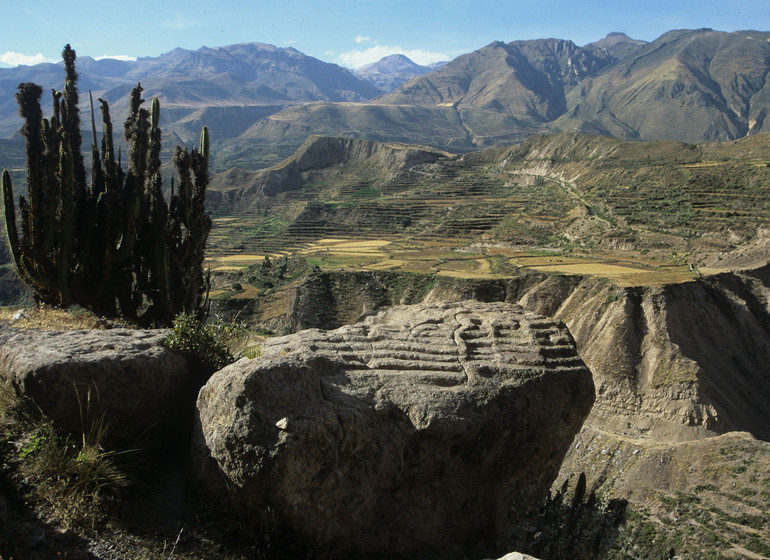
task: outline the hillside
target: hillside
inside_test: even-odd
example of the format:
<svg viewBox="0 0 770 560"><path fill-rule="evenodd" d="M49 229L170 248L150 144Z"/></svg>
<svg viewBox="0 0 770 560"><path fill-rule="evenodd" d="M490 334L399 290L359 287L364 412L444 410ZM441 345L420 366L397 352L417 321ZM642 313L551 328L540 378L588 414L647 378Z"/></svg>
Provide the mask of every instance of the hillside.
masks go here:
<svg viewBox="0 0 770 560"><path fill-rule="evenodd" d="M220 168L236 167L253 171L277 164L289 156L312 134L387 142L400 142L436 146L444 146L448 149L465 151L473 148L473 141L460 116L452 107L423 107L407 105L377 105L366 103L339 103L317 102L308 104L293 106L258 121L237 138L222 142L218 154ZM525 138L523 133L518 139Z"/></svg>
<svg viewBox="0 0 770 560"><path fill-rule="evenodd" d="M766 259L770 206L765 192L770 181L770 136L762 134L729 143L691 144L670 141L628 142L605 137L564 133L535 136L516 146L492 148L460 156L415 146L392 146L359 140L312 138L290 158L266 171L255 173L234 170L214 177L209 194L209 204L216 216L211 248L217 254L240 252L261 254L310 244L325 237L364 237L404 239L415 241L442 240L450 244L506 243L513 247L544 247L588 255L613 254L643 262L647 259L719 269L760 264ZM374 153L422 154L419 158L362 156ZM324 157L308 158L308 152L322 152Z"/></svg>
<svg viewBox="0 0 770 560"><path fill-rule="evenodd" d="M302 129L322 134L341 135L375 140L425 143L443 149L459 151L519 141L537 132L576 131L636 140L673 139L690 142L738 139L764 130L764 120L769 108L764 77L770 69L770 33L749 31L728 33L704 29L668 32L650 44L612 33L603 40L580 47L567 40L545 39L505 43L498 41L455 59L433 72L417 77L392 92L367 103L352 105L301 105L269 116L227 145L244 156L232 159L240 162L260 151L256 146L265 141L284 147L283 156L299 145Z"/></svg>
<svg viewBox="0 0 770 560"><path fill-rule="evenodd" d="M547 39L534 41L518 41L507 44L497 41L472 53L461 56L428 75L414 80L392 93L378 98L377 103L400 105L453 106L459 109L485 109L539 123L551 121L566 111L565 90L583 80L586 76L595 74L615 60L609 53L580 48L570 41Z"/></svg>
<svg viewBox="0 0 770 560"><path fill-rule="evenodd" d="M671 31L567 93L567 112L553 125L562 129L573 127L630 139L674 139L688 141L708 141L736 139L765 130L764 120L768 110L768 86L765 81L770 61L770 33L751 31L730 33L708 30Z"/></svg>
<svg viewBox="0 0 770 560"><path fill-rule="evenodd" d="M450 103L461 108L491 109L523 120L530 119L563 130L576 129L602 133L629 139L674 139L692 142L735 139L761 131L768 101L764 77L770 68L770 34L752 31L731 33L708 30L670 31L648 45L632 42L623 36L611 35L599 42L579 47L568 41L547 40L494 43L469 55L459 57L446 66L379 99L383 103L431 105Z"/></svg>

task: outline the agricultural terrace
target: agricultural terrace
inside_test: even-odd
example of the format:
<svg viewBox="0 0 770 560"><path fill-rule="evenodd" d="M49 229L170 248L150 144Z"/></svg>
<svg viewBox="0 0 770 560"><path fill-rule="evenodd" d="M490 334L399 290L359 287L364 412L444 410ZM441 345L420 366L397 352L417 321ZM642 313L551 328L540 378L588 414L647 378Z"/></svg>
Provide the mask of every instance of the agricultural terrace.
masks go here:
<svg viewBox="0 0 770 560"><path fill-rule="evenodd" d="M350 238L323 238L290 253L300 255L313 265L332 270L347 269L378 271L389 270L435 274L463 278L486 278L510 276L521 268L545 272L606 277L621 286L638 286L682 282L694 279L700 272L685 264L675 264L643 259L620 258L609 255L575 255L556 250L552 252L483 247L457 248L438 243L424 243L394 239ZM265 255L245 254L212 256L207 261L213 272L236 272L263 261ZM275 260L289 253L275 252L268 255Z"/></svg>

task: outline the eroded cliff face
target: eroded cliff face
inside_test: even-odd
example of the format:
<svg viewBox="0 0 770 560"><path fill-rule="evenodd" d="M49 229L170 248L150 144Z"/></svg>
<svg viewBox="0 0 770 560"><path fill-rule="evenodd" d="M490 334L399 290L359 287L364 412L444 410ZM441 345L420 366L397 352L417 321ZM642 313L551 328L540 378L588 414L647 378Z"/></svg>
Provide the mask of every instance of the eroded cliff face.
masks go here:
<svg viewBox="0 0 770 560"><path fill-rule="evenodd" d="M263 306L262 318L288 331L311 327L332 328L351 323L364 314L395 304L465 300L518 302L532 311L564 321L575 339L578 351L594 375L597 399L587 424L625 435L667 441L684 441L732 431L746 431L761 439L770 440L770 409L766 401L770 388L770 265L756 270L703 277L691 282L662 286L622 288L600 278L525 274L511 279L476 280L396 273L324 273L313 277L283 296L283 306Z"/></svg>
<svg viewBox="0 0 770 560"><path fill-rule="evenodd" d="M657 439L676 441L731 431L747 431L761 439L770 439L770 412L766 405L766 395L770 394L770 321L767 272L765 268L752 272L724 274L670 286L621 289L605 281L585 279L563 298L563 284L570 281L557 277L547 279L522 296L522 304L538 312L549 314L564 321L575 338L580 353L593 373L597 389L597 400L590 423L633 436L648 435Z"/></svg>

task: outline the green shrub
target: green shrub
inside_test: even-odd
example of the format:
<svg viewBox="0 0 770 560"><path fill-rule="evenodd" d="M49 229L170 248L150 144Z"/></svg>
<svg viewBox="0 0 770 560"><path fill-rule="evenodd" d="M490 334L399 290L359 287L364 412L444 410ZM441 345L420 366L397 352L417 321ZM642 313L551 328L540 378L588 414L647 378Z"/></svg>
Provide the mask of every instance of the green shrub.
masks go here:
<svg viewBox="0 0 770 560"><path fill-rule="evenodd" d="M259 357L261 357L263 352L263 348L262 344L254 344L246 347L240 352L243 356L249 359L253 359Z"/></svg>
<svg viewBox="0 0 770 560"><path fill-rule="evenodd" d="M222 321L204 322L189 314L180 314L174 319L173 326L163 342L166 348L184 355L193 361L196 365L211 373L233 362L235 358L230 351L227 341L232 337L237 328L234 324L228 324Z"/></svg>

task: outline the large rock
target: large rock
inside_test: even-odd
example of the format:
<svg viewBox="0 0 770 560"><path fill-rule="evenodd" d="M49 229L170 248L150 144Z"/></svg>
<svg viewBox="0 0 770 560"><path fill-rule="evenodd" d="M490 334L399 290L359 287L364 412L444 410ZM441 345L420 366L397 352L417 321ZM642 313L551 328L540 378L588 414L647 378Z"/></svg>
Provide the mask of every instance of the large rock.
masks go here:
<svg viewBox="0 0 770 560"><path fill-rule="evenodd" d="M186 359L160 346L166 331L114 329L55 332L49 331L20 331L4 339L0 353L0 376L12 385L18 393L29 398L60 427L76 433L84 428L83 421L103 415L122 431L130 427L139 429L151 425L162 426L175 421L183 406L181 398L188 387L189 377Z"/></svg>
<svg viewBox="0 0 770 560"><path fill-rule="evenodd" d="M590 372L575 352L574 342L564 326L510 304L463 302L437 305L399 306L366 318L363 322L328 332L311 330L266 342L261 358L242 360L216 373L199 393L195 443L202 484L213 493L228 487L260 519L268 512L282 525L324 549L415 557L436 554L504 552L506 532L546 495L570 444L591 408L595 394Z"/></svg>

